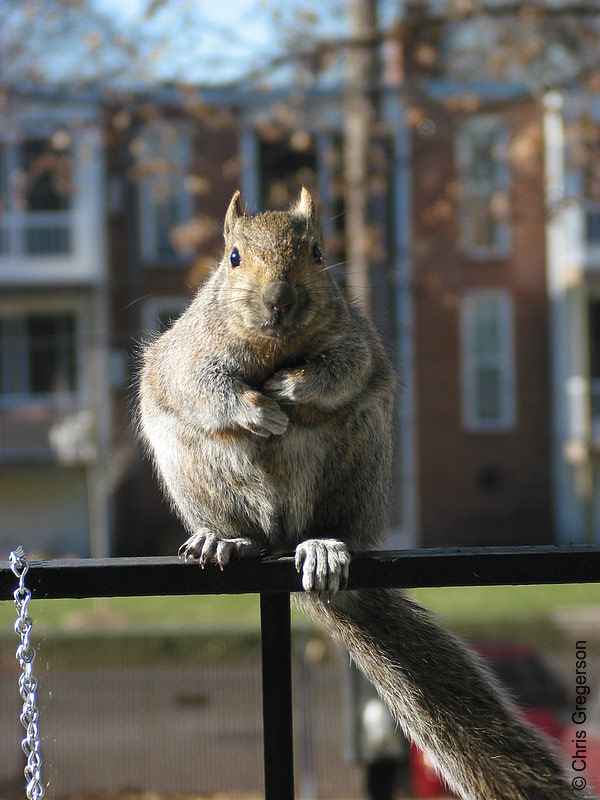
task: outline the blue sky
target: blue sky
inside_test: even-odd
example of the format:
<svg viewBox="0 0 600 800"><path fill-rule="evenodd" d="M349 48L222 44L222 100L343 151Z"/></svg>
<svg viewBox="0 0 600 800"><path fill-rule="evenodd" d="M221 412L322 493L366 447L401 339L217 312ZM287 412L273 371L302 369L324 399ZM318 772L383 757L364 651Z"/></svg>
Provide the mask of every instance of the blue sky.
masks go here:
<svg viewBox="0 0 600 800"><path fill-rule="evenodd" d="M144 20L145 9L152 5L152 0L93 0L99 10L110 16L117 25L134 37L142 25L163 43L163 47L156 50L156 69L160 77L170 78L174 76L204 83L219 82L242 76L250 68L256 66L281 53L286 35L289 46L290 39L289 30L295 14L301 13L297 38L291 42L299 48L303 39L302 30L321 36L340 34L344 30L346 0L325 3L321 0L226 0L168 0L155 2L156 9L150 20ZM314 21L307 18L314 13Z"/></svg>
<svg viewBox="0 0 600 800"><path fill-rule="evenodd" d="M45 80L60 82L105 80L123 88L143 85L156 80L176 80L207 86L242 79L253 70L261 71L277 56L310 48L315 39L334 39L346 33L349 0L191 0L89 0L85 3L60 6L39 4L37 15L32 18L30 5L12 0L0 0L4 23L0 27L0 75L4 81ZM380 17L384 27L399 11L403 0L380 0ZM287 70L265 76L278 83L290 74ZM86 14L90 2L101 17Z"/></svg>

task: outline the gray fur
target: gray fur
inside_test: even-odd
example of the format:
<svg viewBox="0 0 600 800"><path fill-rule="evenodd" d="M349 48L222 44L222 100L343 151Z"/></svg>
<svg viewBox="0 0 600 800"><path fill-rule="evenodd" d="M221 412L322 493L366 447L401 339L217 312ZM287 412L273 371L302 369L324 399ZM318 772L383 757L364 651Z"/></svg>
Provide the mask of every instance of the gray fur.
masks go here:
<svg viewBox="0 0 600 800"><path fill-rule="evenodd" d="M320 236L311 196L303 189L299 202L288 211L246 216L236 192L226 215L224 258L179 321L145 349L140 382L140 428L167 492L190 534L180 553L223 566L232 558L294 549L305 592L299 601L341 642L373 683L406 733L434 758L446 780L462 798L473 800L557 800L574 796L550 748L523 723L480 663L462 643L432 623L426 613L396 592L335 592L348 576L349 550L368 549L380 542L385 526L391 464L394 374L371 323L344 298L319 257ZM236 247L242 263L233 267L229 255Z"/></svg>

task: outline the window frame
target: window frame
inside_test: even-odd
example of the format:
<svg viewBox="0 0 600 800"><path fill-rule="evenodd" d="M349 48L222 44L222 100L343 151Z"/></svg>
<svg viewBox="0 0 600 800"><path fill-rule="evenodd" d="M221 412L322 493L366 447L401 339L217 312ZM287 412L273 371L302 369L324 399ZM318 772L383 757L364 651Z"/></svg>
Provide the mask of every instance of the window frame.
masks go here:
<svg viewBox="0 0 600 800"><path fill-rule="evenodd" d="M68 258L74 254L75 248L73 227L76 203L75 195L64 195L64 208L56 209L31 210L24 201L27 193L21 193L11 182L11 174L25 171L25 147L28 142L46 142L52 150L52 136L43 132L35 134L29 133L19 137L0 136L0 203L4 206L0 221L0 258ZM43 230L49 228L58 237L56 247L48 249L43 247L39 250L29 244L28 235L37 229ZM77 171L76 154L73 142L69 147L68 152L74 177Z"/></svg>
<svg viewBox="0 0 600 800"><path fill-rule="evenodd" d="M150 158L162 157L181 168L182 172L181 176L167 179L169 183L176 184L174 196L178 205L178 226L188 223L193 219L194 205L192 194L185 189L185 179L192 167L193 157L193 129L189 123L181 122L161 122L157 124L150 123L144 127L139 136L148 143ZM180 265L190 258L191 252L178 252L174 250L172 254L164 255L159 252L159 229L157 222L159 211L153 198L157 185L166 179L162 176L149 176L140 177L137 188L139 216L138 223L141 259L148 266ZM176 128L178 133L176 146L167 154L161 150L159 139L161 125L168 125Z"/></svg>
<svg viewBox="0 0 600 800"><path fill-rule="evenodd" d="M462 296L460 306L460 330L462 421L463 427L467 432L482 433L505 433L514 430L517 424L517 395L515 351L515 318L514 301L510 293L504 289L478 289L468 291ZM483 356L477 352L476 316L478 304L491 301L498 302L499 318L499 340L497 353ZM478 408L477 377L478 370L485 366L497 368L499 372L499 401L500 413L497 419L483 417Z"/></svg>
<svg viewBox="0 0 600 800"><path fill-rule="evenodd" d="M471 199L490 202L495 194L501 192L509 197L511 180L508 154L509 140L509 132L506 122L501 115L481 114L470 117L461 123L456 142L458 171L461 182L461 201L459 210L460 244L461 250L472 259L502 258L508 256L511 250L511 225L508 213L496 219L494 241L486 245L477 243L474 221L469 209ZM483 180L475 181L469 177L468 172L472 162L472 142L475 135L491 132L495 135L494 149L497 153L492 153L494 175L489 186L484 185Z"/></svg>

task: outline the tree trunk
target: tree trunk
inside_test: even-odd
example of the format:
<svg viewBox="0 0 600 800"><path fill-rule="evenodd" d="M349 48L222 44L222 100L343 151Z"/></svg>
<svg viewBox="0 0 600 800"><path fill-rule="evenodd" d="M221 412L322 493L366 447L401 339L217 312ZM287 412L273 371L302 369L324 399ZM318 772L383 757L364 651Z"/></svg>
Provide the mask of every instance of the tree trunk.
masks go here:
<svg viewBox="0 0 600 800"><path fill-rule="evenodd" d="M377 117L376 89L378 74L376 37L377 23L377 0L349 0L350 37L357 40L357 44L349 49L347 60L347 83L344 113L344 153L346 268L346 285L349 296L358 302L369 316L372 311L372 290L369 269L370 240L368 218L369 176L369 149L372 130Z"/></svg>

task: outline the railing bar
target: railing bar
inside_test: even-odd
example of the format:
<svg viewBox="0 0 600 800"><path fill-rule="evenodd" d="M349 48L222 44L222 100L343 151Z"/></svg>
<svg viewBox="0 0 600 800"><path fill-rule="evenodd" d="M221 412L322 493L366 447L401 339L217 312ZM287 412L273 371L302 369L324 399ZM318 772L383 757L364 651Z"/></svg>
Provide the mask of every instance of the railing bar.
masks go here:
<svg viewBox="0 0 600 800"><path fill-rule="evenodd" d="M300 581L291 556L231 563L223 572L210 565L201 571L195 563L184 564L175 558L151 558L79 559L32 562L28 576L34 598L61 598L289 592L300 590ZM436 550L391 551L353 555L348 589L398 586L408 588L447 586L554 584L600 582L600 546L557 546ZM9 562L0 562L0 600L12 600L13 578Z"/></svg>
<svg viewBox="0 0 600 800"><path fill-rule="evenodd" d="M260 595L261 623L263 715L264 777L265 781L265 800L294 800L293 722L292 709L291 623L290 618L290 595L286 593Z"/></svg>

